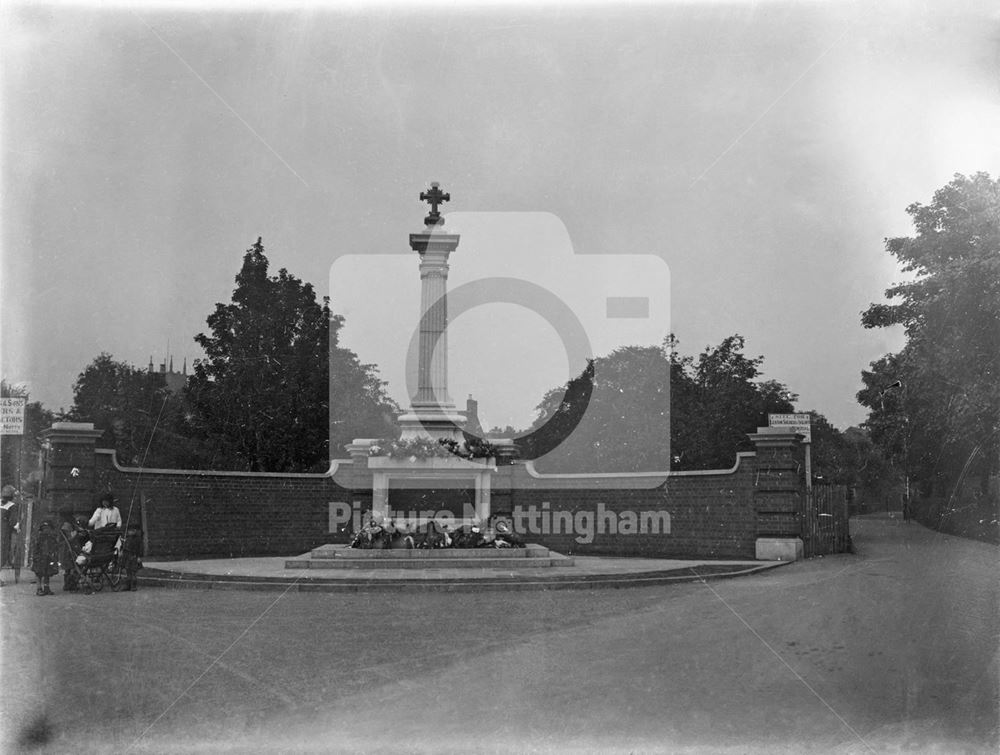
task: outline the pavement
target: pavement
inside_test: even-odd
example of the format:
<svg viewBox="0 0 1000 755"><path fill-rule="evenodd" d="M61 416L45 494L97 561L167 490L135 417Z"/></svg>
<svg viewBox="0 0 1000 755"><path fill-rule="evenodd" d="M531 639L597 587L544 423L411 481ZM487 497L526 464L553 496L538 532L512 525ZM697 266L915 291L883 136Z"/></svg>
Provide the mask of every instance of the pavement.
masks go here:
<svg viewBox="0 0 1000 755"><path fill-rule="evenodd" d="M851 520L856 553L813 559L734 579L595 590L310 593L293 591L143 589L137 592L37 597L27 583L0 589L3 690L0 705L3 752L296 753L330 752L429 753L866 753L871 752L996 753L1000 746L999 549L881 516Z"/></svg>
<svg viewBox="0 0 1000 755"><path fill-rule="evenodd" d="M748 575L780 566L788 562L764 562L749 560L687 560L652 558L617 558L573 555L572 565L509 569L498 568L372 569L358 568L336 569L305 569L285 568L286 557L163 561L147 561L141 579L142 586L297 591L438 591L563 589L637 586Z"/></svg>

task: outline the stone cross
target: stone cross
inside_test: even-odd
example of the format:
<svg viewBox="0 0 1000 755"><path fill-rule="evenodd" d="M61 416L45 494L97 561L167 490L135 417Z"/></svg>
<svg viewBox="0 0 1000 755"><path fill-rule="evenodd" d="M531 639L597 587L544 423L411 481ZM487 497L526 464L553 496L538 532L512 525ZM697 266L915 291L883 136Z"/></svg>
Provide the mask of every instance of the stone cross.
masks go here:
<svg viewBox="0 0 1000 755"><path fill-rule="evenodd" d="M429 215L424 218L425 225L432 226L443 225L445 221L441 218L438 206L444 202L450 201L450 194L441 192L437 182L432 182L430 191L420 192L420 200L428 202L431 206L431 211Z"/></svg>

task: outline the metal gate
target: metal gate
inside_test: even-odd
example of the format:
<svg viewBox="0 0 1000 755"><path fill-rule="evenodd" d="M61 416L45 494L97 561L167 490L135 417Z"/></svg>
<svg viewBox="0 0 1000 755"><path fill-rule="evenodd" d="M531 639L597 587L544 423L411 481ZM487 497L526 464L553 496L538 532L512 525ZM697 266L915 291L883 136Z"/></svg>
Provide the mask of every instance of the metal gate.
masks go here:
<svg viewBox="0 0 1000 755"><path fill-rule="evenodd" d="M829 554L847 552L850 547L848 520L849 522L847 485L814 485L811 490L807 491L802 536L805 558Z"/></svg>

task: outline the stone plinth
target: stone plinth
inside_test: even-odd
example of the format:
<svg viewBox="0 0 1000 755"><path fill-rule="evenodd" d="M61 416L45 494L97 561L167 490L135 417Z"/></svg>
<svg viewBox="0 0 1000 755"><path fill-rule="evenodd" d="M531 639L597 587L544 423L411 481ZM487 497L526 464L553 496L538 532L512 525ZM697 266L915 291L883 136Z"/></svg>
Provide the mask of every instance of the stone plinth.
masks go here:
<svg viewBox="0 0 1000 755"><path fill-rule="evenodd" d="M515 570L574 566L574 559L536 544L527 544L524 548L428 549L387 549L379 550L355 549L339 545L324 545L298 558L285 560L285 569L344 569L365 570L388 569L424 569L473 570L496 569L508 572Z"/></svg>
<svg viewBox="0 0 1000 755"><path fill-rule="evenodd" d="M473 519L485 522L490 516L491 476L497 471L494 461L471 461L459 458L397 459L386 456L368 457L368 468L373 474L373 515L386 517L390 516L389 490L393 481L401 482L418 487L434 487L444 489L474 488L475 493L473 517L457 517L456 523L469 523Z"/></svg>
<svg viewBox="0 0 1000 755"><path fill-rule="evenodd" d="M449 439L461 442L464 438L462 428L465 422L465 416L457 411L453 405L440 405L432 402L424 403L414 402L410 411L399 415L397 420L401 428L401 440L413 440L418 438Z"/></svg>

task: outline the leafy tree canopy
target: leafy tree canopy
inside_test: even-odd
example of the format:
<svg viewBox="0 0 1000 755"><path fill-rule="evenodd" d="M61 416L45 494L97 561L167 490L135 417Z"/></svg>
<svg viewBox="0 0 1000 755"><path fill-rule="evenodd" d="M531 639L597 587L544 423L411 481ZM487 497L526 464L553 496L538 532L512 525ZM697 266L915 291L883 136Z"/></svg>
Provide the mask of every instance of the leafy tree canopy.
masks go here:
<svg viewBox="0 0 1000 755"><path fill-rule="evenodd" d="M738 451L753 450L747 434L767 424L767 414L792 412L797 398L784 384L774 380L761 380L764 356L748 357L743 352L745 342L742 336L736 334L725 338L718 346L705 348L696 359L678 355L678 343L672 335L668 340L673 368L672 381L673 398L671 405L677 425L673 428L674 469L695 469L726 468L733 465Z"/></svg>
<svg viewBox="0 0 1000 755"><path fill-rule="evenodd" d="M865 388L858 393L858 401L871 410L867 423L874 441L901 464L926 493L952 491L968 475L978 476L985 489L990 475L996 473L1000 422L1000 213L1000 183L982 172L969 177L957 174L950 183L936 192L930 205L915 203L906 208L916 228L915 236L886 239L885 247L914 278L886 290L887 303L872 304L861 316L865 328L900 326L905 329L907 343L899 353L886 355L861 374Z"/></svg>
<svg viewBox="0 0 1000 755"><path fill-rule="evenodd" d="M778 381L760 381L763 357L746 357L743 337L735 335L693 357L679 355L676 340L672 335L659 347L629 346L593 360L586 370L562 387L548 391L541 401L531 433L518 444L523 458L539 458L539 467L546 471L574 471L615 472L723 468L733 465L737 451L751 448L747 434L767 422L767 413L792 411L796 396Z"/></svg>
<svg viewBox="0 0 1000 755"><path fill-rule="evenodd" d="M283 269L272 277L260 238L245 254L230 304L219 303L207 320L210 331L195 337L207 356L196 363L187 394L193 413L192 423L208 443L234 457L249 471L301 471L325 469L329 458L331 429L335 429L334 443L348 442L352 433L372 437L390 434L395 409L373 367L361 364L353 353L337 346L337 335L344 318L331 315L328 298L318 302L313 288ZM334 455L341 455L341 448L334 447Z"/></svg>
<svg viewBox="0 0 1000 755"><path fill-rule="evenodd" d="M73 387L74 402L66 417L72 421L93 422L95 427L104 431L104 435L97 445L115 449L119 463L130 466L172 466L175 459L172 447L163 435L167 423L166 419L177 412L177 402L167 411L170 396L163 375L140 369L126 362L116 361L109 353L101 353L79 375Z"/></svg>

